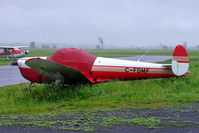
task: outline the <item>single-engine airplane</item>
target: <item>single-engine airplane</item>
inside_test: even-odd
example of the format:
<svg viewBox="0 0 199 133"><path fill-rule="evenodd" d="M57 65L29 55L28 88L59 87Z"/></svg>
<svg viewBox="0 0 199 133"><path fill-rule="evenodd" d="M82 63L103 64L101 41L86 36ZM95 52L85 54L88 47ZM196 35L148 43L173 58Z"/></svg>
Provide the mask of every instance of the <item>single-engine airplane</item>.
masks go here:
<svg viewBox="0 0 199 133"><path fill-rule="evenodd" d="M29 51L27 50L21 50L18 48L26 47L28 46L0 46L0 57L4 57L8 59L13 58L19 58L24 56L28 54Z"/></svg>
<svg viewBox="0 0 199 133"><path fill-rule="evenodd" d="M164 64L150 63L138 61L133 61L101 57L97 57L88 53L85 51L73 48L64 48L57 51L51 56L47 57L34 57L22 58L17 61L12 63L11 65L16 65L18 66L23 77L30 81L38 83L51 83L53 82L58 84L60 83L64 84L87 83L96 83L113 80L132 80L137 79L158 78L179 77L184 76L190 73L188 70L189 68L189 58L187 53L185 49L182 45L177 45L174 51L173 55L172 64Z"/></svg>

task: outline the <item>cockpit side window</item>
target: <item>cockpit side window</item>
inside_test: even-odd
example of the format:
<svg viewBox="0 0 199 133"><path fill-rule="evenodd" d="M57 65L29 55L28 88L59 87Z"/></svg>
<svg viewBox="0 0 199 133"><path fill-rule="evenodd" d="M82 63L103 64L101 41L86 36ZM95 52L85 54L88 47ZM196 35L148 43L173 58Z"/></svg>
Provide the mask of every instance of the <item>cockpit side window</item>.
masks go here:
<svg viewBox="0 0 199 133"><path fill-rule="evenodd" d="M12 53L12 49L8 48L6 48L5 51L5 53Z"/></svg>
<svg viewBox="0 0 199 133"><path fill-rule="evenodd" d="M8 49L10 53L12 53L12 49Z"/></svg>
<svg viewBox="0 0 199 133"><path fill-rule="evenodd" d="M0 49L0 53L5 53L5 49Z"/></svg>

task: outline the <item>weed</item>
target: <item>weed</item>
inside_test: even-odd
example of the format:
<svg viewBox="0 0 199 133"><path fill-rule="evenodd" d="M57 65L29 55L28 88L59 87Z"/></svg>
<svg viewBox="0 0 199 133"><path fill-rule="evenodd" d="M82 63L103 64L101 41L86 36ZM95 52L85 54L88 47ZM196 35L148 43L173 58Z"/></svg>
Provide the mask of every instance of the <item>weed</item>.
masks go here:
<svg viewBox="0 0 199 133"><path fill-rule="evenodd" d="M113 125L119 124L121 121L122 120L115 117L106 117L102 119L101 127L102 126L107 127L111 127Z"/></svg>

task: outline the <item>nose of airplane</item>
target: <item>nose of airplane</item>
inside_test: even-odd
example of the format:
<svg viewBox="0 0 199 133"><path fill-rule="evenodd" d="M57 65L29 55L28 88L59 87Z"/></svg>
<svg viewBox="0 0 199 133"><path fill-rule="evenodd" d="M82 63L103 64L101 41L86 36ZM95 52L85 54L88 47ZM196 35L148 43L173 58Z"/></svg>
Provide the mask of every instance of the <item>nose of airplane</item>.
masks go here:
<svg viewBox="0 0 199 133"><path fill-rule="evenodd" d="M27 50L26 49L25 54L28 54L30 52Z"/></svg>

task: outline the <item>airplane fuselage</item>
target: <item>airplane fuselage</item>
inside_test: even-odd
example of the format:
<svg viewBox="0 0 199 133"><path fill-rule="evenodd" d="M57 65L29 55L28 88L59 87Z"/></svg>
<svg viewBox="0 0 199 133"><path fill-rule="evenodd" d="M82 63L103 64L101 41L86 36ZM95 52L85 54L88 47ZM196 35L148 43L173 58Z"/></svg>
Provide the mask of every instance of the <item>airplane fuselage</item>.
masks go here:
<svg viewBox="0 0 199 133"><path fill-rule="evenodd" d="M83 50L78 49L74 48L64 48L57 51L51 56L45 57L36 57L22 58L15 62L11 63L11 65L17 65L19 68L23 77L32 82L41 83L55 83L56 86L59 86L61 84L73 84L96 83L103 82L113 80L133 80L138 79L157 78L180 77L189 74L189 58L187 53L185 49L182 45L177 45L174 51L173 55L172 64L161 64L144 62L136 61L124 60L112 58L97 57Z"/></svg>
<svg viewBox="0 0 199 133"><path fill-rule="evenodd" d="M171 68L166 67L162 64L150 63L137 61L133 61L116 59L109 58L97 57L92 67L91 71L93 76L96 77L98 82L106 80L130 80L135 79L154 78L158 78L175 77L175 76L172 71Z"/></svg>
<svg viewBox="0 0 199 133"><path fill-rule="evenodd" d="M97 57L94 62L90 71L92 76L97 84L97 82L100 82L112 80L129 80L138 79L155 78L159 78L176 77L176 76L172 71L170 67L165 67L165 64L149 63L145 62L133 61L117 59L107 58L101 57ZM36 71L29 67L25 64L26 61L31 59L32 58L37 58L45 60L49 57L25 57L27 58L22 58L17 61L19 69L20 69L22 75L29 81L39 83L48 82L48 79ZM168 63L167 66L171 66Z"/></svg>
<svg viewBox="0 0 199 133"><path fill-rule="evenodd" d="M1 49L0 52L0 57L5 58L19 58L23 57L27 54L25 50L15 49L17 48L12 48L10 49Z"/></svg>

